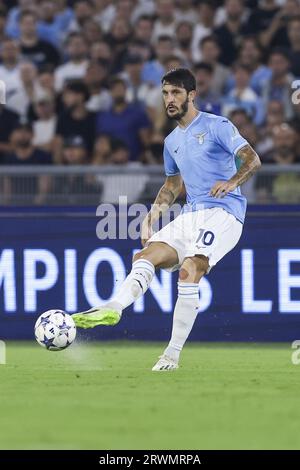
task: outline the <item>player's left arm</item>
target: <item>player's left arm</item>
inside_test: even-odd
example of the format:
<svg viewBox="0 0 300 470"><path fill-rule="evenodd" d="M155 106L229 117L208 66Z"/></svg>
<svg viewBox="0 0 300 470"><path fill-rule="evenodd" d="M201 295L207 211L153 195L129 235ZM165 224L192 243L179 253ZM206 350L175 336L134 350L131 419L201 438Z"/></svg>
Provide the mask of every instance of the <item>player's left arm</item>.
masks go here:
<svg viewBox="0 0 300 470"><path fill-rule="evenodd" d="M209 194L214 197L222 197L226 196L229 192L233 191L239 186L244 183L260 168L261 164L260 158L252 147L248 144L239 149L237 153L237 157L239 157L243 163L235 175L227 181L217 181L214 185Z"/></svg>

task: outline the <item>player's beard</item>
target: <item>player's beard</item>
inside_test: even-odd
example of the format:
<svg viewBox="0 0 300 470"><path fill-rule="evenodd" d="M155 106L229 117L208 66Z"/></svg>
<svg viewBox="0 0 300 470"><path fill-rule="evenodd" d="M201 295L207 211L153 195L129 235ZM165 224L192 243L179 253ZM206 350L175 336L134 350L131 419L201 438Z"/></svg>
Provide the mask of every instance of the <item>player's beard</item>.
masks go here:
<svg viewBox="0 0 300 470"><path fill-rule="evenodd" d="M188 110L188 106L189 100L188 97L183 104L181 106L177 113L170 115L168 112L168 108L166 111L169 119L178 121L182 119L186 114Z"/></svg>

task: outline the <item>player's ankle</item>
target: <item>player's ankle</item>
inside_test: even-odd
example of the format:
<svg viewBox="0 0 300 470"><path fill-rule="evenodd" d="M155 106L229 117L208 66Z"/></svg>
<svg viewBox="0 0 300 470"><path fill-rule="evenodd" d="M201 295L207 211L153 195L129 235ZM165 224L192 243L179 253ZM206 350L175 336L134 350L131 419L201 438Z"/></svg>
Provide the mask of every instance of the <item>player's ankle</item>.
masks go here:
<svg viewBox="0 0 300 470"><path fill-rule="evenodd" d="M165 350L164 353L164 355L168 357L178 364L179 362L179 361L181 350L176 347L176 346L169 344Z"/></svg>
<svg viewBox="0 0 300 470"><path fill-rule="evenodd" d="M123 307L119 302L115 301L112 301L108 302L105 306L113 309L117 311L121 316L123 308Z"/></svg>

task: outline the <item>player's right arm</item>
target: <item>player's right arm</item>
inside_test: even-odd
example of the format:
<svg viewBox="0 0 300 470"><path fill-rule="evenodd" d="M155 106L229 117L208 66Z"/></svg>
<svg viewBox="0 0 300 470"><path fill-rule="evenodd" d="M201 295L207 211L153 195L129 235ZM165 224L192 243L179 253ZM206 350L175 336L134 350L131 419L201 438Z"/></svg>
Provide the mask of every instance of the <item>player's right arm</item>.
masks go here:
<svg viewBox="0 0 300 470"><path fill-rule="evenodd" d="M142 225L141 236L142 245L144 246L153 233L152 227L155 222L158 221L162 214L168 210L172 205L175 201L180 193L182 188L182 179L180 174L172 176L167 176L164 184L159 191L153 205L152 205L151 209L144 220Z"/></svg>

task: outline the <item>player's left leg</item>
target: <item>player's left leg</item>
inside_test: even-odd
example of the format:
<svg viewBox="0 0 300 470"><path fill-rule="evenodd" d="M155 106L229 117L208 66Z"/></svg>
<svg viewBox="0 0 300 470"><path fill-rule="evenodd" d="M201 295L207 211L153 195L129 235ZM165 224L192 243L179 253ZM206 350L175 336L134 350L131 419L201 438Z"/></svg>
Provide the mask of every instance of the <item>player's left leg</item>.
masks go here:
<svg viewBox="0 0 300 470"><path fill-rule="evenodd" d="M196 256L185 259L179 272L178 291L178 298L174 309L173 324L171 339L163 354L155 365L152 370L154 371L173 370L178 368L178 365L180 353L190 333L198 313L199 305L199 284L200 280L207 271L209 267L209 263L208 258L203 255L196 255Z"/></svg>

